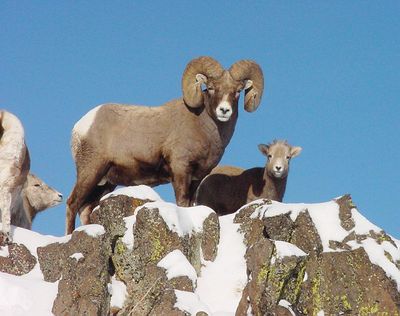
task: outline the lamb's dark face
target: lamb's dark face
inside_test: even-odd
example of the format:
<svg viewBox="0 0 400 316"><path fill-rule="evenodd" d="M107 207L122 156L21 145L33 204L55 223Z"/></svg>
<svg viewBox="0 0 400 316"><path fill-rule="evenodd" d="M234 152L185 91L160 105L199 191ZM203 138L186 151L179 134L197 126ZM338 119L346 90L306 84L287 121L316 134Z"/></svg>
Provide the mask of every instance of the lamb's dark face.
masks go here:
<svg viewBox="0 0 400 316"><path fill-rule="evenodd" d="M229 72L225 71L221 77L217 79L211 79L207 80L206 86L206 90L204 92L204 102L208 110L213 117L217 120L223 122L228 122L232 117L237 117L238 107L238 102L241 90L243 90L244 86L244 82L236 81L232 78Z"/></svg>

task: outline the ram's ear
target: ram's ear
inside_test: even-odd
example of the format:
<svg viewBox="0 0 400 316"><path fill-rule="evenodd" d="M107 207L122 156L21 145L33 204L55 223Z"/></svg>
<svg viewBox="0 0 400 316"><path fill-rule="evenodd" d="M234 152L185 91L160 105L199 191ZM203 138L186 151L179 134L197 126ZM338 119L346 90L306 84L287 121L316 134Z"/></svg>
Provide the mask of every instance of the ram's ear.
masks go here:
<svg viewBox="0 0 400 316"><path fill-rule="evenodd" d="M202 84L206 84L209 78L217 78L221 76L224 71L222 67L217 61L210 57L203 56L195 59L188 63L182 77L182 89L184 102L189 106L193 108L197 108L203 106L203 97Z"/></svg>
<svg viewBox="0 0 400 316"><path fill-rule="evenodd" d="M263 144L259 144L258 147L260 151L263 155L268 156L269 149L269 145Z"/></svg>
<svg viewBox="0 0 400 316"><path fill-rule="evenodd" d="M292 158L296 157L297 156L301 153L302 149L302 148L297 146L295 147L291 147L290 154Z"/></svg>
<svg viewBox="0 0 400 316"><path fill-rule="evenodd" d="M264 79L262 70L258 64L253 61L249 60L241 60L232 65L230 69L231 76L236 80L241 81L245 81L245 85L244 92L245 90L244 107L247 112L252 112L256 110L260 104L264 86Z"/></svg>

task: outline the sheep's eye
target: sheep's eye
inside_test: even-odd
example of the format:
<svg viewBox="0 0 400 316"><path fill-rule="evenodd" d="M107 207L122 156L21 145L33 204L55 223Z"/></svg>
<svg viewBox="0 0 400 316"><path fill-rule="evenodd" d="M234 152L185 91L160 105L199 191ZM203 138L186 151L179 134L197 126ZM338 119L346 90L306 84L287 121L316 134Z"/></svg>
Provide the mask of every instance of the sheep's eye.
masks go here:
<svg viewBox="0 0 400 316"><path fill-rule="evenodd" d="M37 187L40 187L40 184L36 184L33 186Z"/></svg>
<svg viewBox="0 0 400 316"><path fill-rule="evenodd" d="M214 88L212 87L207 87L207 90L212 93L214 92Z"/></svg>
<svg viewBox="0 0 400 316"><path fill-rule="evenodd" d="M270 159L272 158L272 155L270 154L269 153L267 157Z"/></svg>
<svg viewBox="0 0 400 316"><path fill-rule="evenodd" d="M290 160L291 157L290 156L286 156L286 159L289 160Z"/></svg>

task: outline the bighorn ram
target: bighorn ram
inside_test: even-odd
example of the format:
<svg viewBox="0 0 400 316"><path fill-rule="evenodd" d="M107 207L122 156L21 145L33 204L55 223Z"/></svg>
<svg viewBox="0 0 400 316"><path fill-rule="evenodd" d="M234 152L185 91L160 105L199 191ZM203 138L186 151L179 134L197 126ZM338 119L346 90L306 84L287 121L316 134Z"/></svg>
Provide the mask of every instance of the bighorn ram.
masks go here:
<svg viewBox="0 0 400 316"><path fill-rule="evenodd" d="M18 118L11 113L4 110L0 110L0 205L2 225L2 232L4 233L6 241L11 240L10 231L10 226L12 213L21 193L23 186L26 181L30 166L30 162L29 153L25 143L23 126Z"/></svg>
<svg viewBox="0 0 400 316"><path fill-rule="evenodd" d="M265 168L258 167L245 170L237 167L225 166L218 166L212 170L211 174L204 178L198 187L195 197L195 205L207 205L214 210L217 214L222 215L233 213L245 204L260 198L265 198L278 201L282 201L286 187L290 159L299 155L302 149L301 147L292 147L285 141L275 141L268 145L260 144L259 149L268 159Z"/></svg>
<svg viewBox="0 0 400 316"><path fill-rule="evenodd" d="M261 68L254 62L249 60L238 61L227 70L211 57L199 57L188 64L183 74L182 81L183 99L173 100L159 107L133 106L114 104L104 104L93 109L77 122L73 128L71 145L77 171L77 181L67 202L66 232L71 233L75 226L76 212L88 214L103 194L118 185L133 185L144 184L152 186L172 182L177 203L181 206L188 206L190 201L190 188L193 181L202 179L216 166L232 136L238 115L238 101L241 90L245 89L244 106L248 112L255 111L260 103L263 90L263 76Z"/></svg>
<svg viewBox="0 0 400 316"><path fill-rule="evenodd" d="M62 202L62 194L46 184L45 182L35 175L31 173L29 173L26 181L23 187L20 197L17 201L16 205L11 217L11 224L28 229L32 229L32 221L38 213L46 209L57 205Z"/></svg>

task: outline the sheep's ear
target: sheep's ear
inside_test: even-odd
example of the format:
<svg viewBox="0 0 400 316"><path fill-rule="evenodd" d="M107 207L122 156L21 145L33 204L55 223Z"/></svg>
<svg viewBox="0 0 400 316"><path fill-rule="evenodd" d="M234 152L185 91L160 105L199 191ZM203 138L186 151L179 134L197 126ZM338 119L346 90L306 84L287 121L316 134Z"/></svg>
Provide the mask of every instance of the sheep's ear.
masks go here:
<svg viewBox="0 0 400 316"><path fill-rule="evenodd" d="M201 73L197 74L196 75L196 84L206 84L207 82L207 77L203 74L199 74Z"/></svg>
<svg viewBox="0 0 400 316"><path fill-rule="evenodd" d="M247 80L246 79L245 84L244 90L248 90L249 89L253 86L253 81L251 80Z"/></svg>
<svg viewBox="0 0 400 316"><path fill-rule="evenodd" d="M258 147L260 151L263 155L268 156L269 146L264 144L259 144Z"/></svg>
<svg viewBox="0 0 400 316"><path fill-rule="evenodd" d="M291 147L291 149L290 153L292 158L297 156L301 153L302 149L301 147Z"/></svg>
<svg viewBox="0 0 400 316"><path fill-rule="evenodd" d="M184 102L191 108L198 108L204 105L203 101L203 97L202 84L205 84L209 78L219 78L222 74L224 70L223 68L217 61L210 57L203 56L192 60L186 67L182 77L182 89Z"/></svg>

